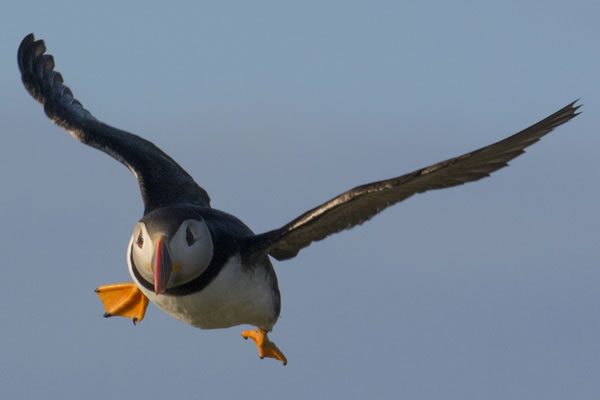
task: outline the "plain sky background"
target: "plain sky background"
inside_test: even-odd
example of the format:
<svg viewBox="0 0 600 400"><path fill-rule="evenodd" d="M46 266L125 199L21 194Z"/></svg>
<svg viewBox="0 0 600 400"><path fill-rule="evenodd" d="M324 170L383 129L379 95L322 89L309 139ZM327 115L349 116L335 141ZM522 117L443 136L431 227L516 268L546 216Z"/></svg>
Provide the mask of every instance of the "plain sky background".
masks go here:
<svg viewBox="0 0 600 400"><path fill-rule="evenodd" d="M0 252L0 397L8 399L238 398L285 399L327 398L414 399L599 399L600 391L599 149L600 145L600 3L596 1L214 1L36 1L3 1L0 13L0 184ZM102 304L92 290L99 285L130 280L124 260L128 238L143 209L136 182L127 169L104 154L80 144L49 121L21 84L15 56L20 40L31 31L44 40L68 86L97 118L150 139L173 157L211 194L213 206L238 216L257 232L275 229L310 208L358 184L396 176L502 139L581 97L583 114L548 136L491 178L461 187L418 195L388 210L362 226L308 247L295 260L275 264L282 293L282 315L271 336L287 356L289 365L258 358L255 346L239 337L244 327L207 331L192 328L150 306L145 320L136 327L124 318L104 319Z"/></svg>

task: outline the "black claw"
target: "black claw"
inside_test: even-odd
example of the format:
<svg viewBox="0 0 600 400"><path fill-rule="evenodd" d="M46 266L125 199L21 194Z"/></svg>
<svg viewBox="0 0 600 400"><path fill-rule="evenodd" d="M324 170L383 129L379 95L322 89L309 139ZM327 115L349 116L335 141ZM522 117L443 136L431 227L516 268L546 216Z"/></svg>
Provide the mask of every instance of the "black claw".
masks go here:
<svg viewBox="0 0 600 400"><path fill-rule="evenodd" d="M260 359L264 359L264 357L263 356L259 356Z"/></svg>
<svg viewBox="0 0 600 400"><path fill-rule="evenodd" d="M134 326L136 326L136 323L138 319L137 317L134 317L132 321L133 321Z"/></svg>
<svg viewBox="0 0 600 400"><path fill-rule="evenodd" d="M108 313L110 312L105 312L103 316L105 317L103 318L107 318L112 317L112 314Z"/></svg>
<svg viewBox="0 0 600 400"><path fill-rule="evenodd" d="M93 292L98 293L99 292L99 288L97 288L93 290L95 291Z"/></svg>

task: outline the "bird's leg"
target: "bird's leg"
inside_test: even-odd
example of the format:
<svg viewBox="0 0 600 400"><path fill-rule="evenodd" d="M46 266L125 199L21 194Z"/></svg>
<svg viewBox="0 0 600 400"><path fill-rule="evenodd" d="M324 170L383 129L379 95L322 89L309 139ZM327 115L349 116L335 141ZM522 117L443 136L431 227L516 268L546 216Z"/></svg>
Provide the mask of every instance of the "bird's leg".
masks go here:
<svg viewBox="0 0 600 400"><path fill-rule="evenodd" d="M134 324L143 320L149 302L148 298L144 295L134 283L117 283L98 287L95 291L99 296L104 305L106 311L103 317L121 316L133 319Z"/></svg>
<svg viewBox="0 0 600 400"><path fill-rule="evenodd" d="M267 335L267 331L260 328L256 330L247 330L242 332L242 337L245 339L251 338L256 344L259 352L259 356L262 360L265 357L273 358L279 360L285 365L287 364L287 359L274 343L270 341Z"/></svg>

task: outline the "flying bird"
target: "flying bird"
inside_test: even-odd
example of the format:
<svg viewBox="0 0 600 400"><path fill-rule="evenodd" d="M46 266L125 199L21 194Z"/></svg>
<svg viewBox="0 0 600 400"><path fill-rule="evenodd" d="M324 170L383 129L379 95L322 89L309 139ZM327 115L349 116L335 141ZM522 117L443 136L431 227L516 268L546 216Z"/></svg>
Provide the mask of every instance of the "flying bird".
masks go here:
<svg viewBox="0 0 600 400"><path fill-rule="evenodd" d="M135 226L128 246L127 261L132 282L104 285L96 289L106 311L105 316L121 316L131 318L135 323L143 320L149 300L170 315L193 326L204 329L225 328L245 324L257 327L241 333L255 342L260 356L274 358L286 364L287 360L283 353L268 337L280 314L280 294L276 275L269 257L282 261L295 257L301 249L330 235L363 223L388 207L412 196L429 190L446 188L478 180L501 168L555 128L579 114L575 101L535 124L503 140L479 149L397 177L357 186L308 211L281 227L257 235L237 217L211 207L209 195L180 165L151 142L131 133L115 128L96 119L74 96L55 67L53 56L47 54L44 42L29 34L23 39L18 50L18 63L25 89L42 105L49 118L81 142L105 152L125 165L137 178L144 205L144 213Z"/></svg>

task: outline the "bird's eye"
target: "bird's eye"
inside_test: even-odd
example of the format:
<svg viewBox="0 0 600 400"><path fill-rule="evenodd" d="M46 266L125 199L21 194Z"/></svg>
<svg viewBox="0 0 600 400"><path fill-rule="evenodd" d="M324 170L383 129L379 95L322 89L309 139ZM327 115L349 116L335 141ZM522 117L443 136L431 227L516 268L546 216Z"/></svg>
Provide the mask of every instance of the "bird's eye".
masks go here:
<svg viewBox="0 0 600 400"><path fill-rule="evenodd" d="M137 239L136 243L140 249L141 248L142 248L144 243L144 239L142 235L142 234L141 230L140 232Z"/></svg>
<svg viewBox="0 0 600 400"><path fill-rule="evenodd" d="M188 226L186 230L186 239L188 246L191 246L195 241L196 240L189 226Z"/></svg>

